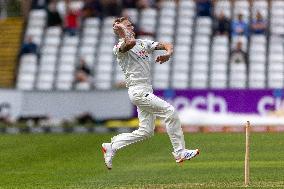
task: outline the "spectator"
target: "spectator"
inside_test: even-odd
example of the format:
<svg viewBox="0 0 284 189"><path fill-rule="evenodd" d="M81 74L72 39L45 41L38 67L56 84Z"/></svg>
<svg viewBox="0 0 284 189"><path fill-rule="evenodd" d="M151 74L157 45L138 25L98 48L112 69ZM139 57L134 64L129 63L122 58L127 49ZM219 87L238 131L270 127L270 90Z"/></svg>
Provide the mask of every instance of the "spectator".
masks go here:
<svg viewBox="0 0 284 189"><path fill-rule="evenodd" d="M136 5L139 10L146 9L151 7L150 2L147 0L138 0L136 4Z"/></svg>
<svg viewBox="0 0 284 189"><path fill-rule="evenodd" d="M233 64L241 64L239 63L247 64L247 54L243 49L243 43L240 41L238 41L236 45L236 48L231 52L230 59L230 63Z"/></svg>
<svg viewBox="0 0 284 189"><path fill-rule="evenodd" d="M243 16L242 14L238 14L238 20L233 21L232 24L232 28L231 26L232 31L232 35L235 36L248 36L248 24L243 20Z"/></svg>
<svg viewBox="0 0 284 189"><path fill-rule="evenodd" d="M65 32L71 36L73 36L77 34L78 32L78 30L80 26L80 20L79 16L80 16L79 12L75 10L70 8L69 4L66 4L67 10L67 12L65 18Z"/></svg>
<svg viewBox="0 0 284 189"><path fill-rule="evenodd" d="M38 48L37 44L33 42L33 40L31 36L28 36L26 39L26 40L23 44L21 48L20 53L19 55L22 56L24 54L33 54L38 55Z"/></svg>
<svg viewBox="0 0 284 189"><path fill-rule="evenodd" d="M165 0L154 0L156 1L152 1L152 7L160 10L162 7L163 1ZM175 0L176 5L178 6L179 1L178 3L178 1L180 0Z"/></svg>
<svg viewBox="0 0 284 189"><path fill-rule="evenodd" d="M75 77L76 81L74 81L78 84L79 83L90 83L91 78L92 76L92 72L88 65L87 64L84 59L82 59L81 57L80 62L77 68L76 69Z"/></svg>
<svg viewBox="0 0 284 189"><path fill-rule="evenodd" d="M212 0L195 0L196 2L196 6L197 16L210 16L211 18L212 13L211 15L213 7Z"/></svg>
<svg viewBox="0 0 284 189"><path fill-rule="evenodd" d="M41 9L46 8L46 4L47 6L48 4L51 0L32 0L31 8L34 9Z"/></svg>
<svg viewBox="0 0 284 189"><path fill-rule="evenodd" d="M214 26L214 32L216 36L216 34L219 35L229 35L230 31L230 21L225 15L223 11L221 11L221 13L217 16L218 17L214 19L213 28Z"/></svg>
<svg viewBox="0 0 284 189"><path fill-rule="evenodd" d="M259 11L258 11L256 15L256 17L257 18L253 19L251 27L253 35L254 34L265 34L266 30L266 22L263 18L263 17Z"/></svg>
<svg viewBox="0 0 284 189"><path fill-rule="evenodd" d="M136 5L136 0L122 0L122 4L123 8L137 8Z"/></svg>
<svg viewBox="0 0 284 189"><path fill-rule="evenodd" d="M103 9L102 4L100 0L85 0L84 5L82 9L82 15L83 19L89 17L97 17L102 19L103 17L103 12L102 14Z"/></svg>
<svg viewBox="0 0 284 189"><path fill-rule="evenodd" d="M153 8L160 9L161 5L161 4L163 0L122 0L122 7L125 8L137 8L139 10L150 8Z"/></svg>
<svg viewBox="0 0 284 189"><path fill-rule="evenodd" d="M105 16L111 16L116 17L120 16L122 11L122 7L119 1L115 0L104 0L103 2L102 0L103 6L104 17Z"/></svg>
<svg viewBox="0 0 284 189"><path fill-rule="evenodd" d="M55 26L62 26L62 21L61 17L56 8L56 4L55 2L51 2L48 6L47 13L47 25L48 27Z"/></svg>

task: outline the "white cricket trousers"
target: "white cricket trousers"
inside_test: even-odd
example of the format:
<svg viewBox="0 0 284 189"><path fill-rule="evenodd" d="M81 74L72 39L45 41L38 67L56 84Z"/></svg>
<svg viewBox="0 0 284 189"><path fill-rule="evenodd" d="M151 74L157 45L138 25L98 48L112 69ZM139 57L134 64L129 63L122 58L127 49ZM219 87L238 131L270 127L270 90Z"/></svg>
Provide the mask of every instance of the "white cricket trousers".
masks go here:
<svg viewBox="0 0 284 189"><path fill-rule="evenodd" d="M128 92L130 99L133 104L137 106L137 109L139 121L139 128L131 133L126 133L120 134L112 138L112 147L115 151L128 145L145 139L154 135L155 121L156 116L160 117L165 121L166 129L173 147L174 152L178 153L182 150L185 149L185 145L183 133L178 115L173 106L153 94L153 90L151 86L142 86L138 85L140 86L129 87Z"/></svg>

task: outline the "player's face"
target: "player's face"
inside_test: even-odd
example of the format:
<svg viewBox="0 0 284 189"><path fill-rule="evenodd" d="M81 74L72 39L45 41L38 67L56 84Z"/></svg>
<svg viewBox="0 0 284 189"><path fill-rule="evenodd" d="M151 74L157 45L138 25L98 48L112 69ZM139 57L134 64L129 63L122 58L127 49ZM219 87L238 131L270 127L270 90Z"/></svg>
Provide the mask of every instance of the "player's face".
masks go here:
<svg viewBox="0 0 284 189"><path fill-rule="evenodd" d="M127 30L133 34L135 37L134 28L134 27L130 21L126 20L121 23L126 26Z"/></svg>

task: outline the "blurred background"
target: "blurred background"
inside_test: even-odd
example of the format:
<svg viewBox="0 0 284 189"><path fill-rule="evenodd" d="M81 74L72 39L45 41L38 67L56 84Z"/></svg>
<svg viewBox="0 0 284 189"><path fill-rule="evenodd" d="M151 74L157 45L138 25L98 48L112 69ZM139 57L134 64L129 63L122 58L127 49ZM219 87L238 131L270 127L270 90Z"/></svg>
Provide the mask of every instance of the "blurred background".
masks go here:
<svg viewBox="0 0 284 189"><path fill-rule="evenodd" d="M131 131L138 126L136 109L129 101L123 74L115 60L112 50L117 41L112 29L113 19L120 16L127 16L134 23L137 38L145 38L150 40L171 42L174 46L174 56L164 65L152 63L153 85L155 94L167 100L177 108L185 131L196 132L238 132L243 131L242 125L251 119L255 131L284 131L284 62L283 51L284 23L284 1L278 0L134 0L0 0L0 130L4 132L59 132L68 131L85 132ZM157 131L164 132L163 122L157 120ZM164 51L157 51L152 55L153 59Z"/></svg>

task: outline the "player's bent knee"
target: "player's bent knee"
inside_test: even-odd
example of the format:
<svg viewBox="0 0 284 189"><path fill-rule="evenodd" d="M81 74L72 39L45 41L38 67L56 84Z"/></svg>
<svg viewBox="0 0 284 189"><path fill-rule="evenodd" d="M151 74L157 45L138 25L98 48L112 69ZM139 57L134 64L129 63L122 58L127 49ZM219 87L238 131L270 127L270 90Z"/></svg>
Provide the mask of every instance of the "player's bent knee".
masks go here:
<svg viewBox="0 0 284 189"><path fill-rule="evenodd" d="M175 110L173 106L171 106L167 111L166 119L175 121L178 120L179 120L178 114L176 110Z"/></svg>
<svg viewBox="0 0 284 189"><path fill-rule="evenodd" d="M174 107L172 106L170 106L167 110L167 114L166 112L167 116L168 117L176 117L177 115L177 113Z"/></svg>

